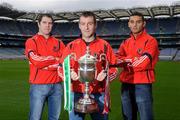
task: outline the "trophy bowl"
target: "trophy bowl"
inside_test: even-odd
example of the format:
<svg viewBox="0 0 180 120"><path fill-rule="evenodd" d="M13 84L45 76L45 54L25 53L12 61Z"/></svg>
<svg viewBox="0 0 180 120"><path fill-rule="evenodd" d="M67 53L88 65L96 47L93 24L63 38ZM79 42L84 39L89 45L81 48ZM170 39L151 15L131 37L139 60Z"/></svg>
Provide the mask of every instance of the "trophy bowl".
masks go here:
<svg viewBox="0 0 180 120"><path fill-rule="evenodd" d="M80 78L80 81L85 84L85 90L84 90L85 92L82 98L81 98L76 102L75 103L75 111L83 113L89 113L98 112L99 108L98 109L98 105L95 100L90 97L89 92L89 83L93 81L94 81L95 77L96 67L96 58L89 54L89 49L87 46L87 50L85 55L81 57L78 61L79 65L79 69L78 70Z"/></svg>
<svg viewBox="0 0 180 120"><path fill-rule="evenodd" d="M95 71L96 71L95 67L95 63L91 62L93 63L88 62L90 63L80 63L79 73L80 77L80 81L83 83L88 82L92 82L95 78Z"/></svg>

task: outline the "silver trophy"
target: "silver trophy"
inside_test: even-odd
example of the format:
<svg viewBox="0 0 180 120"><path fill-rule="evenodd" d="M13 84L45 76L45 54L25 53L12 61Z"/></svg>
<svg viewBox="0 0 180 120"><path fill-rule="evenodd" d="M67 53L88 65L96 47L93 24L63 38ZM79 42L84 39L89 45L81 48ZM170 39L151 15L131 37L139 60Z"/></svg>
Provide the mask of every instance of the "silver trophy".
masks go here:
<svg viewBox="0 0 180 120"><path fill-rule="evenodd" d="M75 104L75 111L83 113L89 113L98 112L99 108L98 109L98 105L93 98L90 97L89 92L89 83L93 81L94 81L95 77L96 67L96 58L94 56L90 55L89 47L87 46L86 50L86 54L79 59L78 61L79 65L79 69L78 70L80 78L80 81L85 84L85 92L83 97L78 100Z"/></svg>

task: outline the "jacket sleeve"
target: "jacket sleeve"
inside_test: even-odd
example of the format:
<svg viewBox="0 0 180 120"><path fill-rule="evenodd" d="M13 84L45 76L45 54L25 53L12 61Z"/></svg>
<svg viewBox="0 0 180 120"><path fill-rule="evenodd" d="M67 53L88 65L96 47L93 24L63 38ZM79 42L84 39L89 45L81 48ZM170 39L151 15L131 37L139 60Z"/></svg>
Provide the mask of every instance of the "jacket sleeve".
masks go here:
<svg viewBox="0 0 180 120"><path fill-rule="evenodd" d="M66 47L65 46L61 55L60 61L58 61L62 64L63 63L65 58L69 55L71 54L70 45L69 43Z"/></svg>
<svg viewBox="0 0 180 120"><path fill-rule="evenodd" d="M58 56L56 58L56 63L53 64L43 68L43 69L47 70L56 71L60 64L60 62L63 52L65 48L65 46L63 42L61 41L59 42L60 46L59 44L60 47L58 52Z"/></svg>
<svg viewBox="0 0 180 120"><path fill-rule="evenodd" d="M109 62L109 65L113 65L117 63L116 62L117 60L112 48L108 43L108 45L107 58ZM109 71L108 74L109 80L110 82L114 80L117 76L118 70L116 67L109 67Z"/></svg>
<svg viewBox="0 0 180 120"><path fill-rule="evenodd" d="M59 63L54 63L56 64L53 64L43 68L41 69L52 71L56 71L59 66Z"/></svg>
<svg viewBox="0 0 180 120"><path fill-rule="evenodd" d="M155 59L156 56L157 58L159 54L158 45L157 41L155 39L151 39L153 40L148 41L145 47L145 49L143 53L140 57L135 57L132 59L132 63L127 65L129 66L128 67L135 72L138 71L143 71L149 69L153 69L152 66L153 61L158 59Z"/></svg>
<svg viewBox="0 0 180 120"><path fill-rule="evenodd" d="M42 56L37 53L37 50L36 45L32 39L28 39L25 44L25 54L26 56L29 60L29 62L38 68L42 68L47 67L50 65L52 65L58 62L56 61L55 57L51 56Z"/></svg>
<svg viewBox="0 0 180 120"><path fill-rule="evenodd" d="M60 40L59 44L60 42L60 48L58 53L59 61L60 62L64 52L65 48L65 47L64 43Z"/></svg>
<svg viewBox="0 0 180 120"><path fill-rule="evenodd" d="M119 67L123 67L123 68L127 67L127 64L132 62L132 57L127 55L125 49L125 41L123 41L120 45L120 46L116 54L117 59L116 63Z"/></svg>
<svg viewBox="0 0 180 120"><path fill-rule="evenodd" d="M64 75L63 66L61 65L59 65L57 69L58 73L58 75L63 81L64 79Z"/></svg>
<svg viewBox="0 0 180 120"><path fill-rule="evenodd" d="M113 67L114 68L110 68L109 71L108 75L109 79L110 83L111 82L116 78L118 73L118 69Z"/></svg>

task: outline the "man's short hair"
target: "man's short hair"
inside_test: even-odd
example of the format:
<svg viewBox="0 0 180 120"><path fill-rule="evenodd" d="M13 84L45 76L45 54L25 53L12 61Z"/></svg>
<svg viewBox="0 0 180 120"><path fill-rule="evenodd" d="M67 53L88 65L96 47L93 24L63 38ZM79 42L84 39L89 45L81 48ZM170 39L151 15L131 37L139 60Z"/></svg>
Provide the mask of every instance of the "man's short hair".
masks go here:
<svg viewBox="0 0 180 120"><path fill-rule="evenodd" d="M82 17L93 17L94 22L96 25L96 17L94 13L89 11L87 11L83 12L80 16L80 17L84 16Z"/></svg>
<svg viewBox="0 0 180 120"><path fill-rule="evenodd" d="M141 17L144 22L145 20L143 14L139 12L133 12L130 16L130 17L133 16L137 16Z"/></svg>
<svg viewBox="0 0 180 120"><path fill-rule="evenodd" d="M54 22L53 18L51 14L46 14L48 13L44 14L40 14L38 17L38 23L40 23L43 17L46 17L51 18L53 24Z"/></svg>

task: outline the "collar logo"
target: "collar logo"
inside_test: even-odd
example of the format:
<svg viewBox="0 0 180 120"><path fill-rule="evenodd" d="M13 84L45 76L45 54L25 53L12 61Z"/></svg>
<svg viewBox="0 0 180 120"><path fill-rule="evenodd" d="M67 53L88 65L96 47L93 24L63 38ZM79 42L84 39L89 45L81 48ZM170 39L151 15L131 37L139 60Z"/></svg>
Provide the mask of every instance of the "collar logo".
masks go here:
<svg viewBox="0 0 180 120"><path fill-rule="evenodd" d="M59 47L58 46L54 46L53 49L54 52L58 52L59 51Z"/></svg>
<svg viewBox="0 0 180 120"><path fill-rule="evenodd" d="M140 56L142 54L142 50L143 49L139 48L138 47L137 52Z"/></svg>

